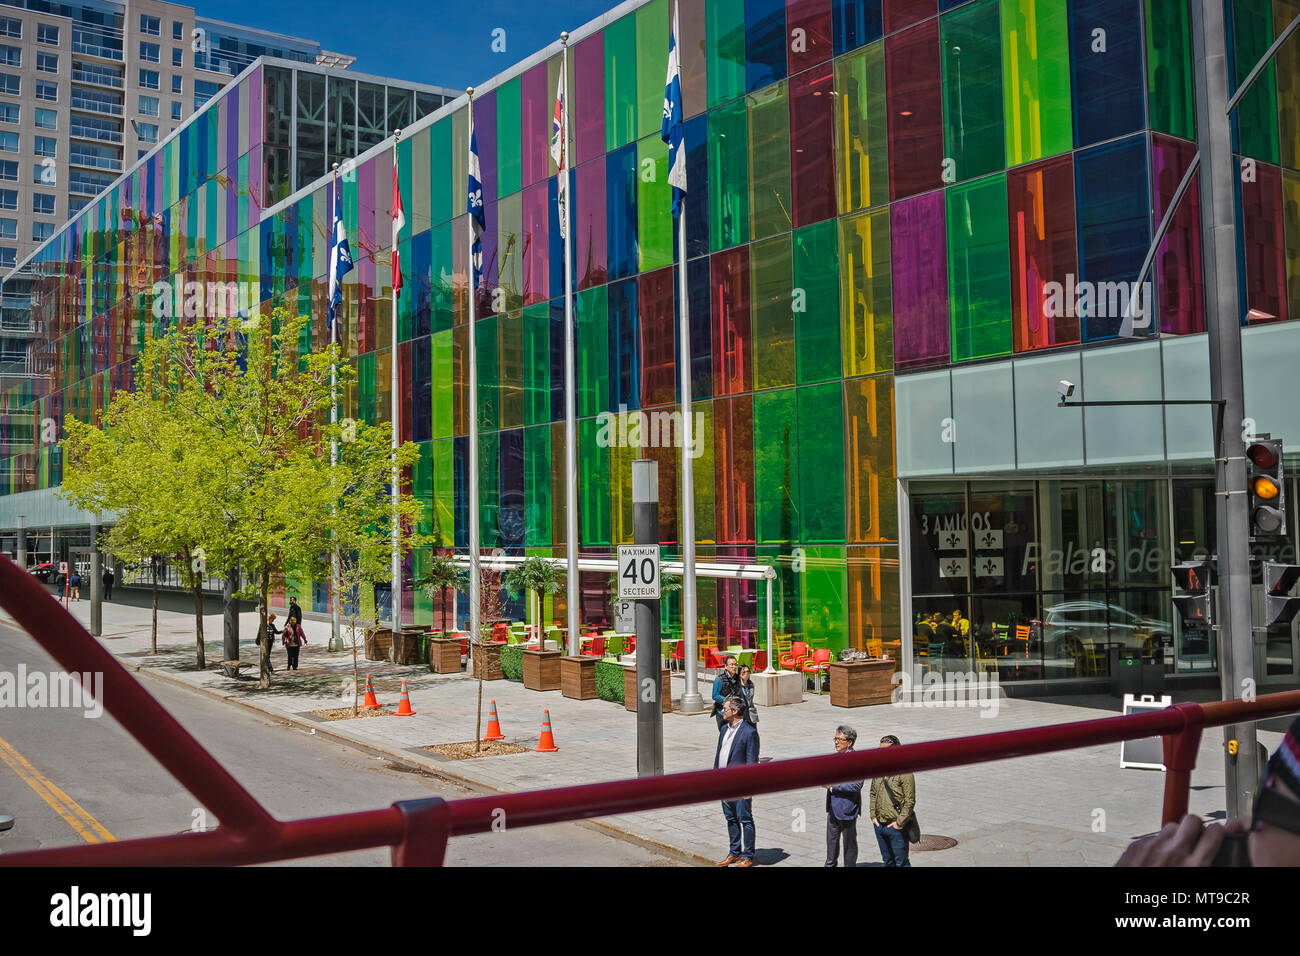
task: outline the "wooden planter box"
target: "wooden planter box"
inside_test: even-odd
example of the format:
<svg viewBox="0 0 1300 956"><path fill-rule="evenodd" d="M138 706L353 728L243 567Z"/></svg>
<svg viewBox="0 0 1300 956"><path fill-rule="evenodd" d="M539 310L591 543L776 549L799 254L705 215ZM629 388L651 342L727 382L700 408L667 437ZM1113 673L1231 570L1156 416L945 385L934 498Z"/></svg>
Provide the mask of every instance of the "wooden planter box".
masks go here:
<svg viewBox="0 0 1300 956"><path fill-rule="evenodd" d="M392 634L393 653L392 658L393 662L399 664L417 664L425 662L421 653L423 647L420 637L424 632L424 628L417 626L404 626L401 630Z"/></svg>
<svg viewBox="0 0 1300 956"><path fill-rule="evenodd" d="M638 708L637 677L637 671L635 665L625 667L624 688L624 702L626 711L636 712ZM663 669L661 675L662 712L667 713L672 711L670 673L667 669Z"/></svg>
<svg viewBox="0 0 1300 956"><path fill-rule="evenodd" d="M367 632L365 636L365 656L367 660L374 661L389 660L392 643L392 632L389 628L381 627L371 632Z"/></svg>
<svg viewBox="0 0 1300 956"><path fill-rule="evenodd" d="M503 644L490 643L486 644L472 645L471 650L473 662L473 676L478 678L482 668L482 678L486 681L505 679L501 667L500 654Z"/></svg>
<svg viewBox="0 0 1300 956"><path fill-rule="evenodd" d="M561 692L564 697L583 700L597 698L595 670L598 658L591 656L561 656L560 661L560 670Z"/></svg>
<svg viewBox="0 0 1300 956"><path fill-rule="evenodd" d="M831 662L829 666L831 705L841 707L855 707L892 703L895 661L886 659L878 661L844 662Z"/></svg>
<svg viewBox="0 0 1300 956"><path fill-rule="evenodd" d="M541 691L561 690L561 662L562 652L558 650L545 650L528 648L522 651L523 683L526 689Z"/></svg>
<svg viewBox="0 0 1300 956"><path fill-rule="evenodd" d="M432 638L429 643L429 668L436 673L459 673L461 669L461 647L459 638Z"/></svg>

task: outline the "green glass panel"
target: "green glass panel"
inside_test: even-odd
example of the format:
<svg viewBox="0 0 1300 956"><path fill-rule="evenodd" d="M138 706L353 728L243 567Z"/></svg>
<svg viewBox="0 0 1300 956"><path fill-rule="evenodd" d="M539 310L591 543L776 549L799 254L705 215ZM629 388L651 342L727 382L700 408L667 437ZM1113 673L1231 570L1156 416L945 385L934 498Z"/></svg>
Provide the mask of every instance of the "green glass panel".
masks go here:
<svg viewBox="0 0 1300 956"><path fill-rule="evenodd" d="M1073 145L1073 126L1070 84L1067 6L1058 0L1001 0L1002 66L1005 110L1007 166L1013 166L1070 150Z"/></svg>
<svg viewBox="0 0 1300 956"><path fill-rule="evenodd" d="M431 505L434 483L434 463L431 441L418 444L420 456L412 470L412 494L422 506L421 516L416 525L417 534L428 535L433 533L433 515Z"/></svg>
<svg viewBox="0 0 1300 956"><path fill-rule="evenodd" d="M527 428L524 435L525 477L525 541L528 546L548 546L552 543L551 522L552 506L550 425Z"/></svg>
<svg viewBox="0 0 1300 956"><path fill-rule="evenodd" d="M1195 100L1189 6L1186 0L1145 0L1145 23L1149 120L1152 129L1193 141L1196 135Z"/></svg>
<svg viewBox="0 0 1300 956"><path fill-rule="evenodd" d="M806 569L799 577L801 591L803 639L816 647L839 651L847 646L848 623L847 602L847 549L843 547L807 547L805 551Z"/></svg>
<svg viewBox="0 0 1300 956"><path fill-rule="evenodd" d="M500 427L500 408L499 385L500 371L497 316L488 316L476 322L475 337L477 377L478 424L480 429L495 429Z"/></svg>
<svg viewBox="0 0 1300 956"><path fill-rule="evenodd" d="M524 322L521 312L499 318L500 340L500 411L502 428L514 428L525 423L524 370Z"/></svg>
<svg viewBox="0 0 1300 956"><path fill-rule="evenodd" d="M526 307L523 314L524 334L522 366L523 370L525 418L526 424L550 423L550 306L548 302Z"/></svg>
<svg viewBox="0 0 1300 956"><path fill-rule="evenodd" d="M611 539L610 464L610 452L608 447L601 447L598 437L600 426L595 418L583 420L578 423L581 470L579 485L581 503L580 526L579 530L582 547L609 546Z"/></svg>
<svg viewBox="0 0 1300 956"><path fill-rule="evenodd" d="M1235 111L1239 141L1238 149L1240 153L1275 164L1279 162L1276 64L1271 62L1253 82L1250 90L1238 104ZM1231 4L1234 53L1235 86L1239 86L1268 49L1273 40L1271 0L1234 0ZM1292 45L1300 41L1290 40Z"/></svg>
<svg viewBox="0 0 1300 956"><path fill-rule="evenodd" d="M493 431L479 434L479 501L480 541L483 548L499 547L500 489L500 432Z"/></svg>
<svg viewBox="0 0 1300 956"><path fill-rule="evenodd" d="M670 17L668 0L652 0L635 12L637 53L637 121L635 138L657 135L661 129L665 86Z"/></svg>
<svg viewBox="0 0 1300 956"><path fill-rule="evenodd" d="M841 321L845 377L849 377L893 369L892 317L892 289L890 267L890 232L888 207L855 215L840 220Z"/></svg>
<svg viewBox="0 0 1300 956"><path fill-rule="evenodd" d="M1283 44L1275 55L1279 112L1278 117L1281 165L1294 170L1300 170L1300 42L1291 40ZM1300 13L1300 0L1274 0L1274 17L1275 35L1286 28ZM1300 317L1300 311L1294 309L1289 313L1292 318ZM1295 241L1300 243L1300 235L1292 233L1297 236Z"/></svg>
<svg viewBox="0 0 1300 956"><path fill-rule="evenodd" d="M749 111L751 201L752 237L759 238L789 231L791 227L791 208L789 110L785 81L780 81L748 97Z"/></svg>
<svg viewBox="0 0 1300 956"><path fill-rule="evenodd" d="M798 511L800 468L798 458L799 431L798 427L796 397L793 389L783 389L778 391L754 394L754 436L755 514L757 542L789 542L799 540L800 518Z"/></svg>
<svg viewBox="0 0 1300 956"><path fill-rule="evenodd" d="M521 79L517 76L499 87L496 92L496 133L497 147L498 197L504 197L521 190L522 164L522 130Z"/></svg>
<svg viewBox="0 0 1300 956"><path fill-rule="evenodd" d="M710 108L737 98L746 91L746 37L744 0L711 0L705 5L707 21L705 34L707 54L708 100Z"/></svg>
<svg viewBox="0 0 1300 956"><path fill-rule="evenodd" d="M951 354L953 362L1010 354L1013 348L1011 319L1007 198L1005 174L1000 174L969 184L950 188L947 193L949 307L951 323Z"/></svg>
<svg viewBox="0 0 1300 956"><path fill-rule="evenodd" d="M785 235L754 243L750 248L751 299L753 323L754 390L793 385L795 378L795 316L792 310L792 261L790 235Z"/></svg>
<svg viewBox="0 0 1300 956"><path fill-rule="evenodd" d="M431 434L436 439L451 438L454 434L454 389L453 336L451 328L435 333L431 338Z"/></svg>
<svg viewBox="0 0 1300 956"><path fill-rule="evenodd" d="M464 190L464 185L456 186L453 182L453 119L447 116L429 128L430 217L433 224L446 222L464 210L464 201L462 196L459 209L454 201Z"/></svg>
<svg viewBox="0 0 1300 956"><path fill-rule="evenodd" d="M950 181L961 181L1002 169L1004 165L1003 103L998 0L980 0L941 18L946 158L952 162Z"/></svg>
<svg viewBox="0 0 1300 956"><path fill-rule="evenodd" d="M497 250L498 274L498 286L504 297L493 301L498 312L515 312L523 307L522 285L523 267L522 215L522 192L517 192L497 202L498 243Z"/></svg>
<svg viewBox="0 0 1300 956"><path fill-rule="evenodd" d="M712 251L718 251L750 240L749 190L748 183L749 158L747 153L748 131L748 111L744 100L737 100L711 112L708 119L710 227Z"/></svg>
<svg viewBox="0 0 1300 956"><path fill-rule="evenodd" d="M838 209L841 214L889 202L888 138L883 43L877 42L838 59L835 64L836 110L835 130Z"/></svg>
<svg viewBox="0 0 1300 956"><path fill-rule="evenodd" d="M592 416L604 409L608 397L609 361L607 292L604 286L578 292L574 297L574 315L576 342L575 368L576 384L575 406L577 416Z"/></svg>
<svg viewBox="0 0 1300 956"><path fill-rule="evenodd" d="M798 403L797 412L800 425L798 446L800 538L804 542L827 543L845 543L844 490L844 451L843 402L840 382L797 389Z"/></svg>
<svg viewBox="0 0 1300 956"><path fill-rule="evenodd" d="M358 374L356 382L356 393L358 404L357 417L366 423L372 425L376 424L375 404L376 386L376 362L377 352L368 352L358 357Z"/></svg>
<svg viewBox="0 0 1300 956"><path fill-rule="evenodd" d="M452 547L454 542L454 443L451 439L432 441L434 489L432 503L433 512L432 519L435 537L434 545L440 547Z"/></svg>
<svg viewBox="0 0 1300 956"><path fill-rule="evenodd" d="M430 193L431 179L425 172L431 168L429 151L431 135L427 128L418 132L408 140L403 140L399 145L399 172L404 200L411 207L407 213L408 227L412 235L416 235L428 229L432 224L430 216L431 200Z"/></svg>
<svg viewBox="0 0 1300 956"><path fill-rule="evenodd" d="M794 231L793 237L793 272L794 300L792 304L795 323L797 379L801 384L839 378L841 373L840 346L838 245L837 224L833 219Z"/></svg>
<svg viewBox="0 0 1300 956"><path fill-rule="evenodd" d="M700 455L694 459L692 469L696 509L695 518L697 543L712 544L716 542L716 516L714 473L714 403L710 401L693 402L694 427L693 440L697 442ZM676 540L681 541L680 524L680 508ZM678 458L678 470L680 475L681 460L679 451Z"/></svg>
<svg viewBox="0 0 1300 956"><path fill-rule="evenodd" d="M403 230L404 235L399 244L399 267L403 274L403 290L397 297L398 315L398 327L399 341L403 342L411 339L414 334L414 315L419 277L413 274L414 259L411 252L411 240L407 231Z"/></svg>
<svg viewBox="0 0 1300 956"><path fill-rule="evenodd" d="M650 271L673 263L673 237L674 219L665 212L671 209L671 187L668 182L668 148L660 137L656 135L642 140L638 144L638 185L637 206L640 271Z"/></svg>
<svg viewBox="0 0 1300 956"><path fill-rule="evenodd" d="M605 28L603 36L605 67L606 149L613 150L632 142L636 137L637 84L636 59L636 16L626 16Z"/></svg>
<svg viewBox="0 0 1300 956"><path fill-rule="evenodd" d="M430 231L431 271L431 329L435 332L451 329L455 321L456 294L455 287L455 251L454 222L448 221L433 227Z"/></svg>

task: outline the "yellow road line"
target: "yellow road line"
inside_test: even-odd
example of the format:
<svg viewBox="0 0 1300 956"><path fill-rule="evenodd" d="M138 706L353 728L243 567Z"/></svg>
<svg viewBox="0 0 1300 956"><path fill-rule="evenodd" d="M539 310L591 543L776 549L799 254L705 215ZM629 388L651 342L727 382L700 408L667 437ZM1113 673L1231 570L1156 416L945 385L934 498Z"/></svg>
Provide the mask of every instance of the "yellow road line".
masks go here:
<svg viewBox="0 0 1300 956"><path fill-rule="evenodd" d="M34 768L27 760L2 738L0 738L0 759L8 766L88 843L114 842L115 838L87 811L67 795L64 791Z"/></svg>

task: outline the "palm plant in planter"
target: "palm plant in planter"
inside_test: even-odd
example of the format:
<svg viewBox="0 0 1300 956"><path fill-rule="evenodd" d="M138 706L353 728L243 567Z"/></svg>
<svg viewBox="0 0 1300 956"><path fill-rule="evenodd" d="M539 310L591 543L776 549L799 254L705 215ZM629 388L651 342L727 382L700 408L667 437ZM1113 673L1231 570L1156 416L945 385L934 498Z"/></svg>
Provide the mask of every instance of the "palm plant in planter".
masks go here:
<svg viewBox="0 0 1300 956"><path fill-rule="evenodd" d="M564 570L557 564L549 562L538 556L531 556L505 574L502 583L506 590L515 596L526 592L528 596L527 613L527 624L538 628L539 648L543 647L540 624L542 596L558 593L564 586L566 578Z"/></svg>
<svg viewBox="0 0 1300 956"><path fill-rule="evenodd" d="M425 573L420 583L424 594L431 602L436 596L442 599L442 628L444 635L448 633L448 610L447 591L452 590L468 590L468 573L456 564L451 557L443 555L435 555L426 562Z"/></svg>

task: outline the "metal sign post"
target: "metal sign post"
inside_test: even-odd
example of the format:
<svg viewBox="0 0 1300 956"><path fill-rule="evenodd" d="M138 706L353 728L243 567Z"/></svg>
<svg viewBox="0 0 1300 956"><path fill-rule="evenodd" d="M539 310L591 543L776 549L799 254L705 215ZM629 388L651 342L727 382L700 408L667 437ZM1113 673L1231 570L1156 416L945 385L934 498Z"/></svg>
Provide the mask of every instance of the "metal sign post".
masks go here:
<svg viewBox="0 0 1300 956"><path fill-rule="evenodd" d="M632 463L632 495L634 510L634 539L636 546L618 548L619 599L635 598L637 699L637 760L638 776L663 775L663 747L662 694L672 691L662 686L662 668L659 624L660 572L657 463L652 460L637 460Z"/></svg>

